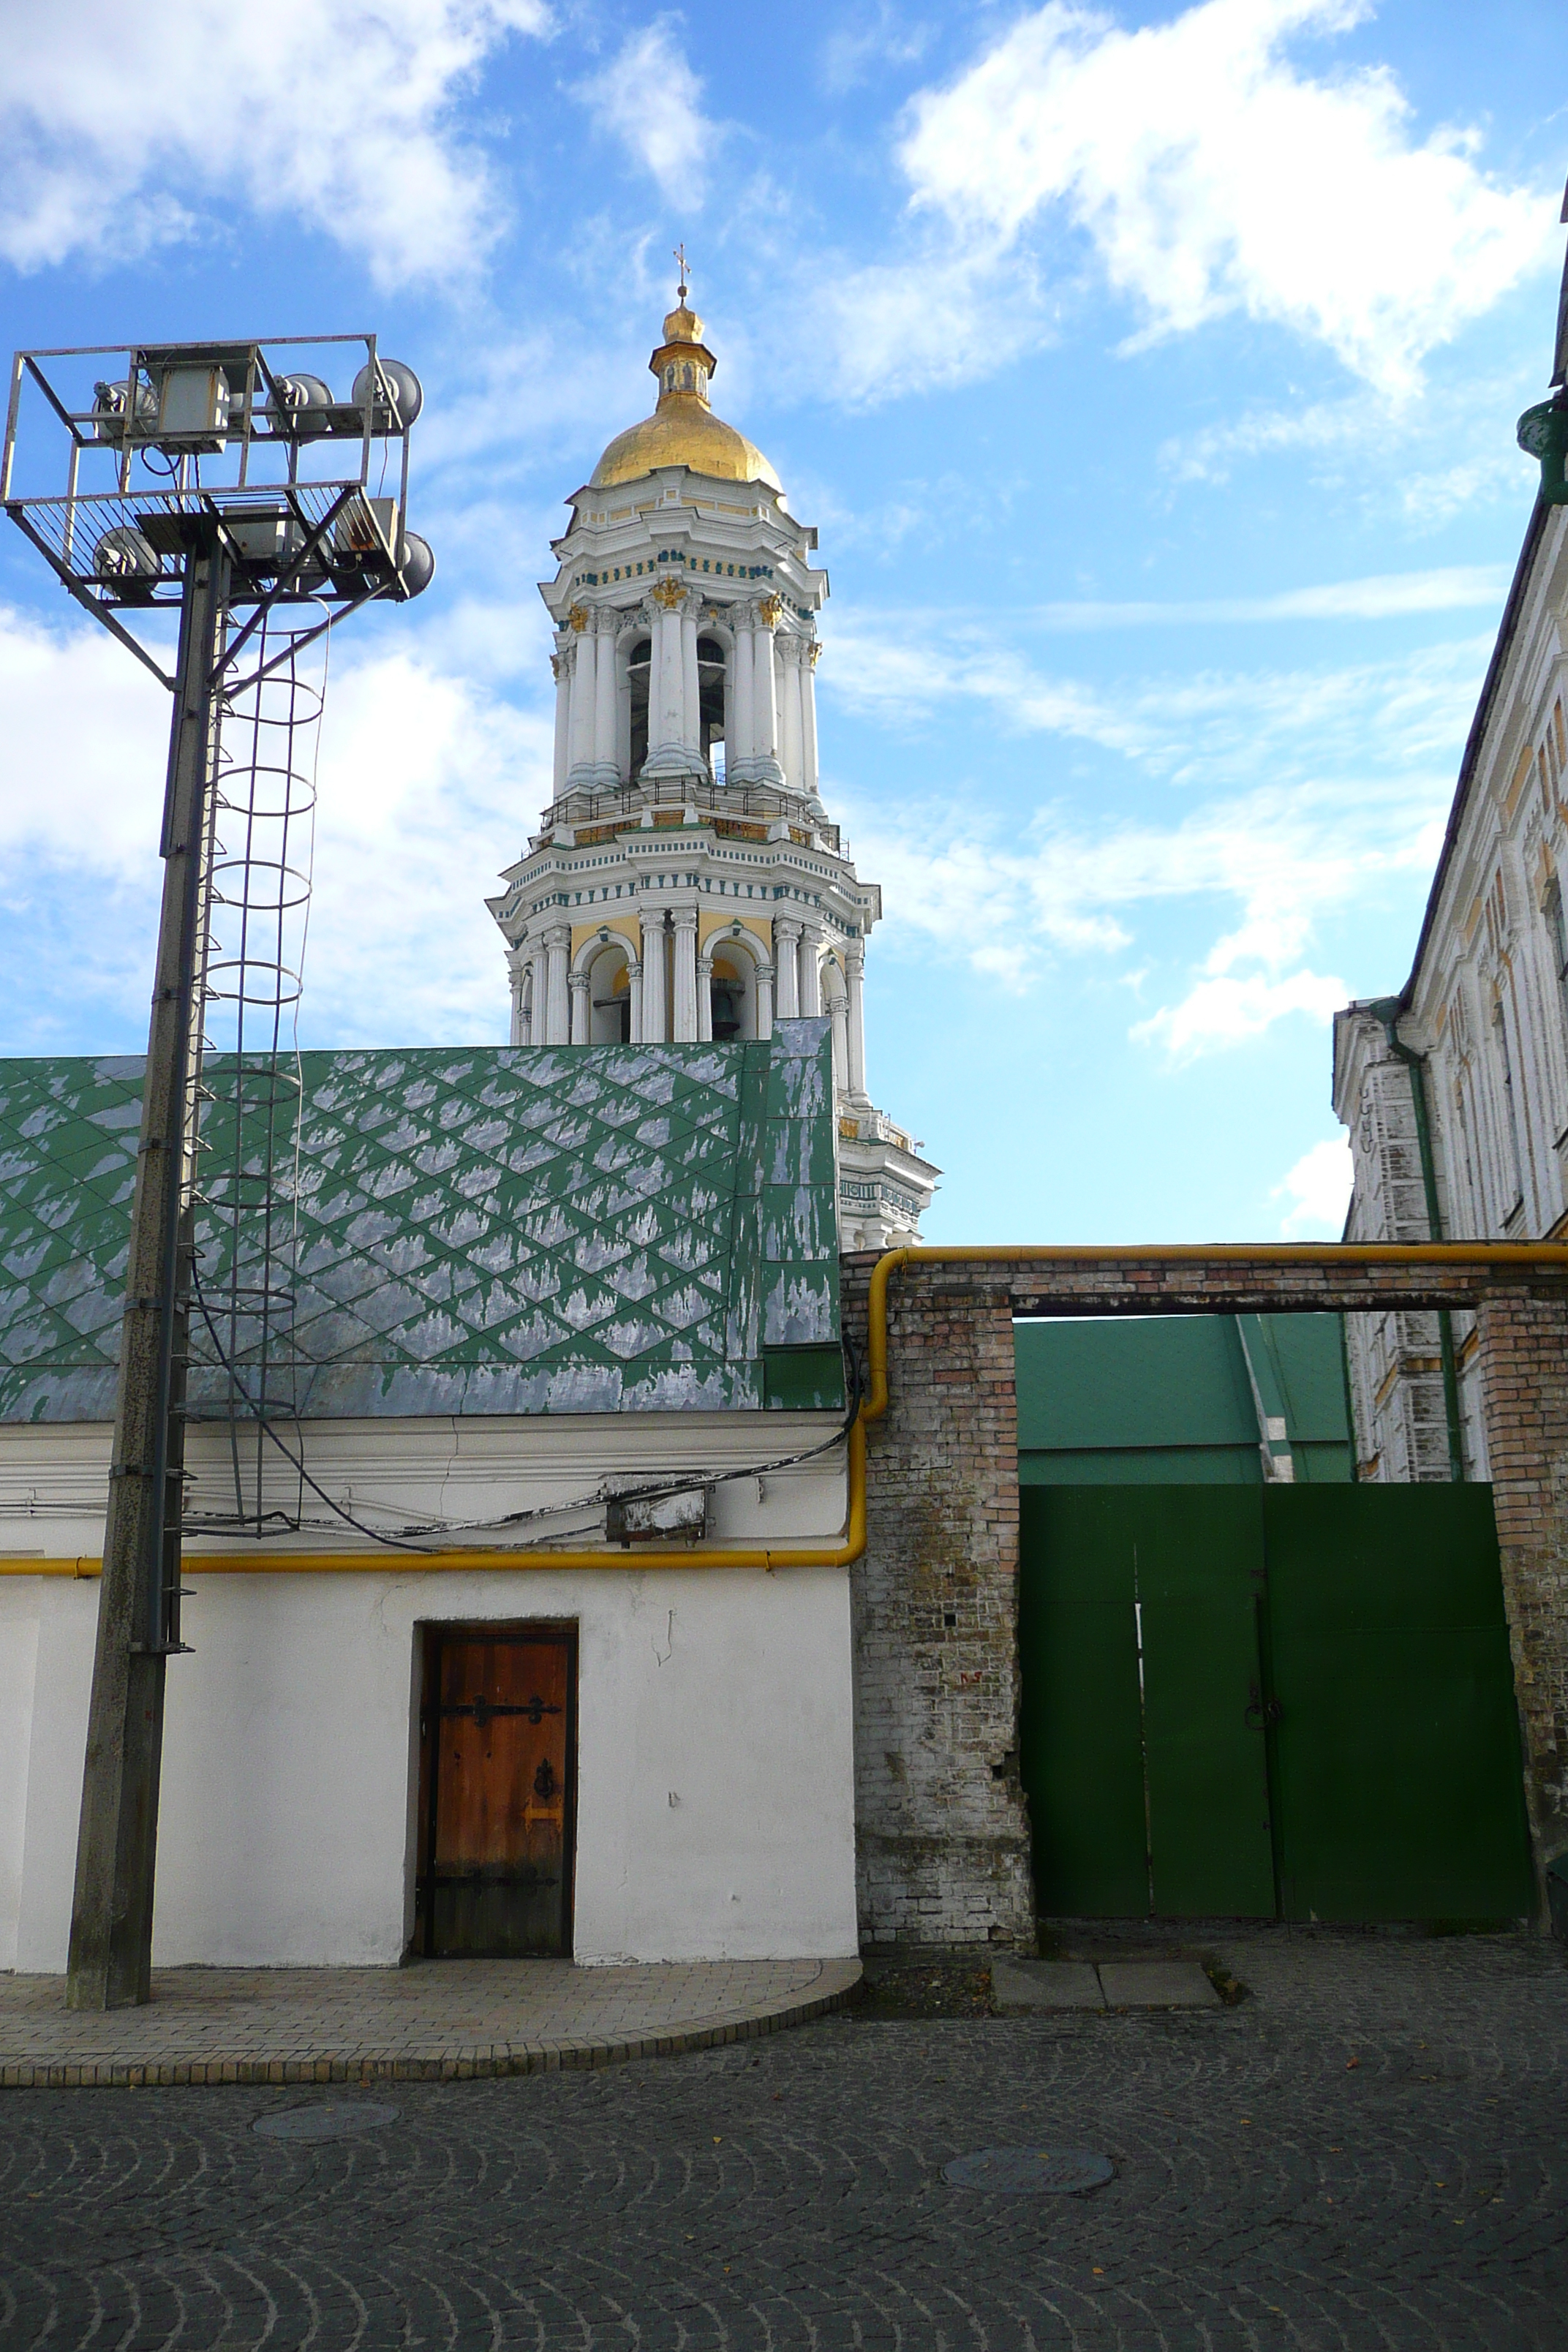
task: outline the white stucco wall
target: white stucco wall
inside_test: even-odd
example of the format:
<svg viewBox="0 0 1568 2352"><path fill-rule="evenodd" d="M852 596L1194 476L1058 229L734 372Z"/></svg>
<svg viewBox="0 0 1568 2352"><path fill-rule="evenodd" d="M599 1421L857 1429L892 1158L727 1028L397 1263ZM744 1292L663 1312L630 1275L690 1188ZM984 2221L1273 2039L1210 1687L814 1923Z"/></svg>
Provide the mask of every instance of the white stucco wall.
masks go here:
<svg viewBox="0 0 1568 2352"><path fill-rule="evenodd" d="M398 1572L203 1576L192 1559L184 1633L195 1654L169 1663L154 1957L158 1965L395 1964L405 1948L411 1922L417 1753L417 1625L426 1620L570 1619L579 1626L579 1782L574 1950L580 1960L853 1955L856 1947L848 1575L843 1570ZM65 1966L97 1581L21 1576L0 1586L0 1965L52 1972Z"/></svg>

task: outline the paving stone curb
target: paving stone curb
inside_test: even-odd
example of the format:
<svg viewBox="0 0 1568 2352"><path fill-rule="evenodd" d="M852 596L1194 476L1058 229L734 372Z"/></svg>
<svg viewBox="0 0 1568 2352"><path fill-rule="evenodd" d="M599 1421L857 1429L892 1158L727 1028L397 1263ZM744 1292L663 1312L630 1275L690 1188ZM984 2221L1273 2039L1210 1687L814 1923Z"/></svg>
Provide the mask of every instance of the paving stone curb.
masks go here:
<svg viewBox="0 0 1568 2352"><path fill-rule="evenodd" d="M811 2021L845 2006L858 1987L861 1972L858 1963L843 1985L804 2000L792 1997L753 2011L713 2018L662 2033L624 2037L592 2037L471 2047L427 2054L359 2052L275 2057L258 2055L146 2062L0 2062L0 2089L110 2088L476 2080L619 2064L641 2058L667 2056L760 2038Z"/></svg>

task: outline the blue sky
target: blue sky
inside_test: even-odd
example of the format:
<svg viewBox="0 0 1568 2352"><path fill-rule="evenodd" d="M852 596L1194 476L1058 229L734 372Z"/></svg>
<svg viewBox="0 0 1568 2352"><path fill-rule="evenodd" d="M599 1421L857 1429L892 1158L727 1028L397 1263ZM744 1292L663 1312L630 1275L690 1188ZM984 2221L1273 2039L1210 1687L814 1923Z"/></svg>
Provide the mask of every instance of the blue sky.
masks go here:
<svg viewBox="0 0 1568 2352"><path fill-rule="evenodd" d="M372 329L425 380L410 518L437 549L438 580L418 605L358 616L336 643L323 744L304 1042L466 1043L505 1036L505 972L483 900L549 795L548 543L607 438L652 405L647 365L683 237L718 364L714 405L768 451L832 574L819 682L825 794L886 905L868 964L871 1090L946 1170L931 1239L1190 1239L1337 1234L1345 1177L1328 1097L1331 1007L1404 981L1459 753L1533 492L1512 425L1546 391L1568 151L1568 25L1558 4L1216 0L1185 9L846 6L816 13L544 5L542 0L271 0L264 11L79 3L13 17L0 107L0 286L7 345ZM10 527L0 549L0 1052L136 1050L144 1040L165 711L128 656L79 616Z"/></svg>

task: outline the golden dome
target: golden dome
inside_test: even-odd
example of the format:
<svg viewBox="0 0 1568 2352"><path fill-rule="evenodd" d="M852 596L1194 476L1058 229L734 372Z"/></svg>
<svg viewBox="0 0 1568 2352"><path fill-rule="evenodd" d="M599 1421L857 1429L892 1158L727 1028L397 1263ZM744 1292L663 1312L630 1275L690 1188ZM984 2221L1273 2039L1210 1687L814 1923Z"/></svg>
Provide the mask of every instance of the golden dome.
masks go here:
<svg viewBox="0 0 1568 2352"><path fill-rule="evenodd" d="M717 362L703 341L703 322L686 304L683 283L679 307L665 317L663 342L650 356L649 367L660 386L656 413L616 436L604 452L590 478L589 488L605 488L633 480L662 467L682 466L708 478L742 482L762 481L775 491L783 491L779 477L761 451L741 433L714 415L708 400L708 383Z"/></svg>

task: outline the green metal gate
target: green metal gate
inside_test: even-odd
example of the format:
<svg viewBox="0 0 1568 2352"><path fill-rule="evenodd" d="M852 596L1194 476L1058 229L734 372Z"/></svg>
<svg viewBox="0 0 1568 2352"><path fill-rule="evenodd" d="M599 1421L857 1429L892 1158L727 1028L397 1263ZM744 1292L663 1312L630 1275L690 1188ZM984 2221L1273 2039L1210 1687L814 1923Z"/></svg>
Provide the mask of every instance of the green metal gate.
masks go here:
<svg viewBox="0 0 1568 2352"><path fill-rule="evenodd" d="M1022 1769L1030 1803L1038 1907L1047 1916L1258 1916L1348 1921L1517 1918L1534 1908L1520 1745L1489 1486L1037 1486L1021 1493Z"/></svg>

